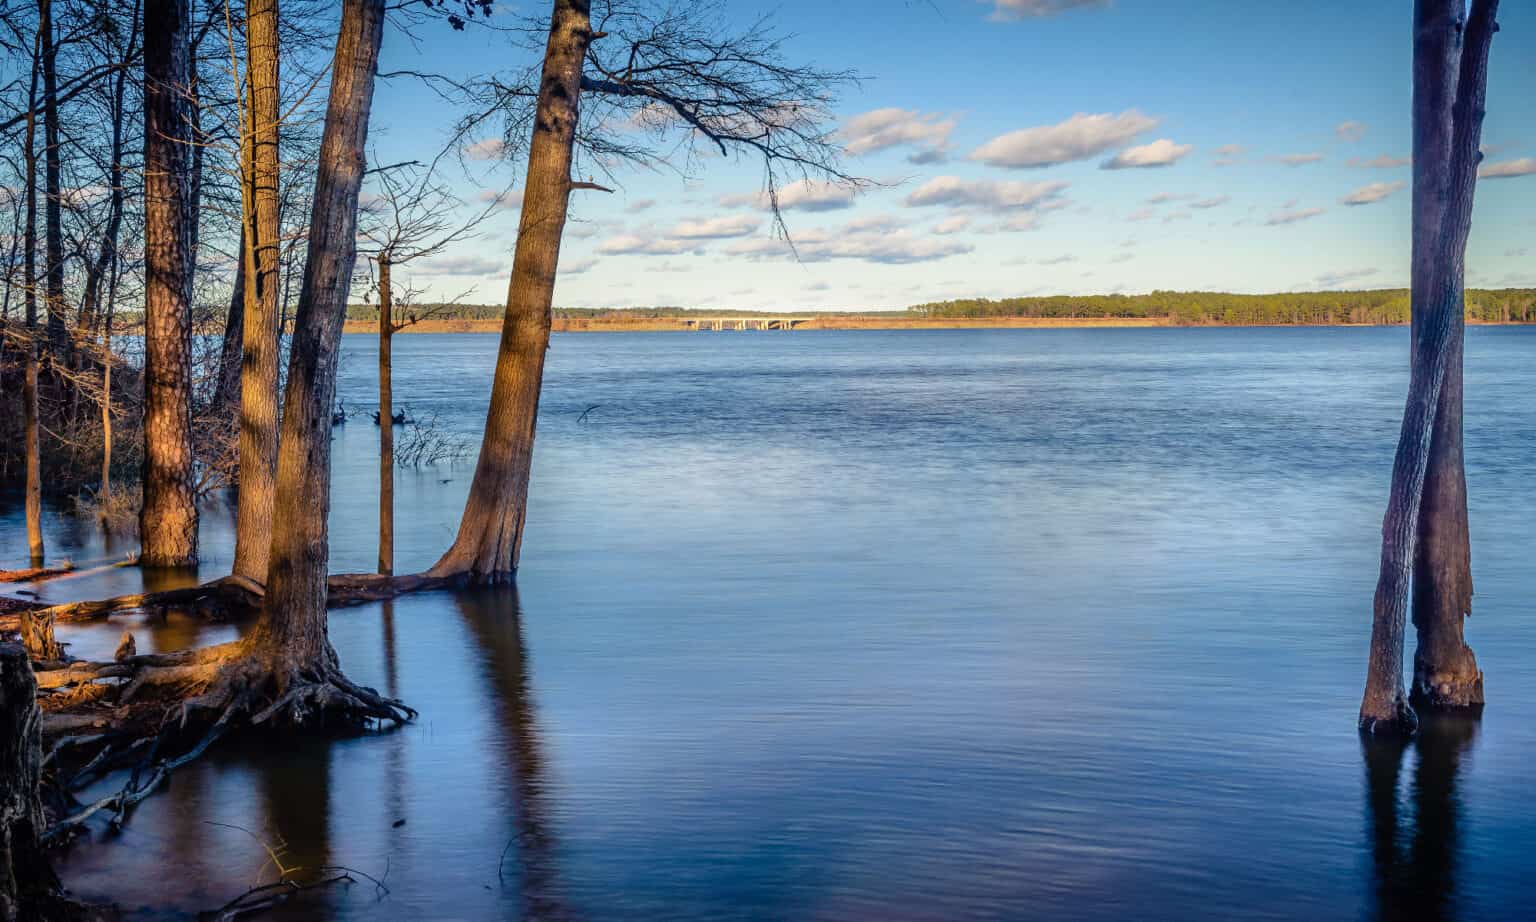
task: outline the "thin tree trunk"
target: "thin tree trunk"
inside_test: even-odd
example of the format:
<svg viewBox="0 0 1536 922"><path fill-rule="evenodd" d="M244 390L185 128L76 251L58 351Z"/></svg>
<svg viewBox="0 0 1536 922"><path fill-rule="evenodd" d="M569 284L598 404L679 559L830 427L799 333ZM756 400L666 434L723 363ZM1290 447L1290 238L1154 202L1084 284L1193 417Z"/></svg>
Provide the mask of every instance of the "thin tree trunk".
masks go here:
<svg viewBox="0 0 1536 922"><path fill-rule="evenodd" d="M511 582L519 561L542 375L551 326L551 309L560 246L570 193L570 173L584 56L591 39L590 0L555 0L529 152L525 193L497 365L483 441L458 534L452 546L429 572L433 575L465 575L474 582Z"/></svg>
<svg viewBox="0 0 1536 922"><path fill-rule="evenodd" d="M118 279L118 269L114 258L108 290L108 299L103 321L103 345L102 358L103 392L101 411L103 438L103 448L98 505L102 519L108 520L112 502L112 462L113 440L112 405L112 369L114 362L112 347L112 337Z"/></svg>
<svg viewBox="0 0 1536 922"><path fill-rule="evenodd" d="M1410 588L1413 581L1434 433L1446 394L1459 386L1446 384L1453 363L1459 360L1463 318L1464 259L1475 188L1489 52L1498 0L1474 0L1461 47L1460 0L1417 0L1414 16L1414 115L1413 342L1409 389L1383 530L1381 567L1375 599L1368 679L1360 713L1360 729L1373 733L1413 732L1418 722L1403 690L1403 648ZM1450 533L1443 519L1430 526L1443 541ZM1460 429L1460 404L1446 413Z"/></svg>
<svg viewBox="0 0 1536 922"><path fill-rule="evenodd" d="M59 138L59 116L57 99L56 50L54 43L51 0L39 0L39 30L42 42L43 105L45 178L45 268L47 311L47 332L51 361L64 363L65 367L72 367L65 314L64 287L64 265L61 211L61 152ZM64 376L58 375L57 383L62 387Z"/></svg>
<svg viewBox="0 0 1536 922"><path fill-rule="evenodd" d="M246 233L242 222L238 254L232 292L221 344L220 359L214 404L222 413L238 409L240 394L239 389L243 342L244 292L247 260L245 255Z"/></svg>
<svg viewBox="0 0 1536 922"><path fill-rule="evenodd" d="M281 256L279 182L279 52L277 0L247 0L247 25L249 112L242 178L247 187L242 197L246 218L243 230L242 261L245 272L240 379L240 479L237 503L237 527L233 574L265 584L271 547L278 436L279 274Z"/></svg>
<svg viewBox="0 0 1536 922"><path fill-rule="evenodd" d="M50 866L40 839L45 823L38 792L42 764L41 717L36 698L36 684L26 651L19 644L0 644L0 921L56 920L68 917L67 907L60 896L60 885Z"/></svg>
<svg viewBox="0 0 1536 922"><path fill-rule="evenodd" d="M391 257L387 248L377 258L379 273L379 339L378 362L379 387L380 472L378 573L389 575L393 573L393 443L392 400L392 338L394 331L392 316L392 294L390 273Z"/></svg>
<svg viewBox="0 0 1536 922"><path fill-rule="evenodd" d="M25 514L31 567L38 568L44 566L45 552L41 524L41 484L39 426L39 354L40 342L37 311L36 240L37 206L36 106L39 65L38 55L34 49L24 145L26 198L23 237L23 260L24 310L27 338L23 385L23 413L25 472Z"/></svg>
<svg viewBox="0 0 1536 922"><path fill-rule="evenodd" d="M327 518L329 508L331 415L340 337L354 263L358 196L364 172L364 153L385 9L384 0L345 0L332 71L332 81L320 152L304 276L296 315L285 394L270 565L261 619L251 635L250 648L280 675L313 666L334 667L337 662L326 632Z"/></svg>
<svg viewBox="0 0 1536 922"><path fill-rule="evenodd" d="M141 562L149 566L187 566L196 562L197 534L191 420L191 314L193 261L191 201L189 197L191 140L186 105L190 0L149 0L145 5L145 154L145 327L143 504L140 515Z"/></svg>

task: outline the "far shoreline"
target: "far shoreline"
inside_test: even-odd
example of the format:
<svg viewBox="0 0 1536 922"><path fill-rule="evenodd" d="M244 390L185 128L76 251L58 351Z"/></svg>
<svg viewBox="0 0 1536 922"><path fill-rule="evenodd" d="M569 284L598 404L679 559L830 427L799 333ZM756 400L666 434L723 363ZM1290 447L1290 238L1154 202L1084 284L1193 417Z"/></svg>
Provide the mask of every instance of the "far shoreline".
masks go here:
<svg viewBox="0 0 1536 922"><path fill-rule="evenodd" d="M836 330L841 331L884 330L1013 329L1096 329L1171 328L1194 329L1407 326L1403 324L1338 323L1298 324L1179 324L1168 318L1038 318L1016 317L974 318L919 318L827 317L810 317L794 330ZM552 332L597 333L622 332L679 332L692 330L681 318L657 318L610 320L555 317ZM401 334L501 333L502 319L424 319L397 330ZM377 334L378 322L371 320L346 320L343 332L351 334ZM1518 322L1492 322L1468 320L1467 326L1527 326L1533 324Z"/></svg>

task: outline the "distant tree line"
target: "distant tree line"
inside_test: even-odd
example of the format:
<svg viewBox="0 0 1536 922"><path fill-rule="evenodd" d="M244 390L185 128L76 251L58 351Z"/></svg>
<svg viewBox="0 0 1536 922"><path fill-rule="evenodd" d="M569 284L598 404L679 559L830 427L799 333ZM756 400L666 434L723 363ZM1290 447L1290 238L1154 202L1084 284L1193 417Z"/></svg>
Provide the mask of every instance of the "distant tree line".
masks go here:
<svg viewBox="0 0 1536 922"><path fill-rule="evenodd" d="M1410 293L1406 288L1355 291L1282 293L1253 295L1212 292L1157 291L1142 295L1053 296L994 299L964 299L914 305L908 311L926 318L973 318L1006 317L1099 319L1106 318L1168 319L1182 325L1307 325L1330 324L1408 324L1410 317ZM1473 322L1510 323L1536 322L1536 289L1469 290L1465 293L1466 320Z"/></svg>

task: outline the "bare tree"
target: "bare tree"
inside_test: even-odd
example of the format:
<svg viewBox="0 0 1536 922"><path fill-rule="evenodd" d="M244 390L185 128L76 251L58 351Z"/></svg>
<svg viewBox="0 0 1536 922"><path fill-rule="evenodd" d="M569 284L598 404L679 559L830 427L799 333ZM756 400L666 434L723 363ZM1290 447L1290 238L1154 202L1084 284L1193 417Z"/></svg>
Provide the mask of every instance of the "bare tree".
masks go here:
<svg viewBox="0 0 1536 922"><path fill-rule="evenodd" d="M143 504L140 515L141 561L150 566L187 566L197 561L197 532L191 418L192 390L191 307L194 257L191 225L197 217L190 207L191 135L186 109L191 21L190 0L146 0L144 34L145 85L144 96L145 252L146 256Z"/></svg>
<svg viewBox="0 0 1536 922"><path fill-rule="evenodd" d="M431 312L413 312L398 319L395 313L396 286L392 270L438 253L451 244L467 237L489 214L495 204L461 222L451 217L462 203L428 171L416 170L414 163L376 169L380 192L371 200L361 234L370 245L378 272L379 318L378 374L379 378L380 475L378 573L393 574L393 526L394 456L392 369L392 342L394 334L426 317ZM407 288L405 301L410 304L412 294Z"/></svg>
<svg viewBox="0 0 1536 922"><path fill-rule="evenodd" d="M1412 290L1413 340L1409 390L1392 476L1375 601L1368 678L1359 718L1360 730L1374 734L1413 733L1418 720L1403 689L1403 653L1410 588L1415 592L1414 617L1420 633L1415 685L1417 698L1431 706L1476 707L1482 704L1482 676L1462 638L1462 622L1470 607L1471 590L1464 473L1461 458L1461 370L1464 312L1464 262L1478 168L1490 45L1495 32L1498 0L1474 0L1464 23L1462 0L1417 0L1414 13L1414 104Z"/></svg>
<svg viewBox="0 0 1536 922"><path fill-rule="evenodd" d="M39 382L39 332L37 326L36 227L37 172L36 131L37 92L39 79L41 34L41 29L33 45L32 62L24 145L25 199L23 242L23 292L26 334L23 394L25 477L25 512L31 567L42 567L46 557L41 525L41 480Z"/></svg>
<svg viewBox="0 0 1536 922"><path fill-rule="evenodd" d="M490 81L481 87L489 104L460 127L467 132L497 112L507 115L505 138L510 149L521 149L522 132L528 132L526 182L497 366L480 454L456 540L428 574L491 583L512 581L519 559L545 354L548 346L558 256L572 189L603 189L572 178L573 159L579 147L602 169L620 159L649 163L658 158L642 146L616 141L612 131L618 118L653 114L648 123L661 131L682 131L688 145L702 141L723 153L744 152L760 158L765 168L765 194L776 216L780 172L787 170L857 184L837 167L838 148L824 128L829 91L852 75L784 63L780 44L761 21L743 33L730 33L708 2L655 8L630 0L601 1L594 26L591 0L555 0L547 29L542 68L537 80ZM578 106L585 95L598 100L598 116L583 120Z"/></svg>

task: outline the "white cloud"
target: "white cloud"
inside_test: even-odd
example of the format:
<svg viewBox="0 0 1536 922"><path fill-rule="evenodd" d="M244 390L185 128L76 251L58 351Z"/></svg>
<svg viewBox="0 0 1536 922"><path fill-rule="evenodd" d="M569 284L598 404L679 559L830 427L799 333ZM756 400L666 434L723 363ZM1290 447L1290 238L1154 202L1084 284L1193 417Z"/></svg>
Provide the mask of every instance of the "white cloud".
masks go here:
<svg viewBox="0 0 1536 922"><path fill-rule="evenodd" d="M1285 210L1271 214L1264 224L1271 226L1278 226L1291 224L1306 220L1324 213L1326 209L1321 207L1297 210Z"/></svg>
<svg viewBox="0 0 1536 922"><path fill-rule="evenodd" d="M1151 205L1158 205L1171 202L1180 201L1191 198L1189 194L1178 194L1162 192L1145 199L1145 203Z"/></svg>
<svg viewBox="0 0 1536 922"><path fill-rule="evenodd" d="M1105 8L1110 5L1110 0L994 0L995 6L993 19L1026 19L1047 17L1076 9Z"/></svg>
<svg viewBox="0 0 1536 922"><path fill-rule="evenodd" d="M478 193L477 198L480 202L492 204L497 208L512 210L520 209L523 201L524 194L521 189L507 190L500 191L487 189Z"/></svg>
<svg viewBox="0 0 1536 922"><path fill-rule="evenodd" d="M1170 213L1163 218L1163 223L1166 224L1181 220L1187 220L1192 218L1192 213L1187 211L1178 211Z"/></svg>
<svg viewBox="0 0 1536 922"><path fill-rule="evenodd" d="M1357 189L1341 199L1341 203L1350 206L1356 206L1370 204L1382 201L1404 187L1405 182L1388 182L1373 183Z"/></svg>
<svg viewBox="0 0 1536 922"><path fill-rule="evenodd" d="M795 254L805 263L847 259L884 264L905 264L930 261L973 251L971 245L957 240L920 237L906 230L889 231L867 229L856 226L846 226L838 228L821 228L797 234L793 238ZM791 252L787 242L769 239L741 240L725 248L726 253L751 259L789 258Z"/></svg>
<svg viewBox="0 0 1536 922"><path fill-rule="evenodd" d="M1133 222L1139 222L1147 220L1155 216L1153 209L1149 207L1145 207L1133 212L1127 216L1127 220Z"/></svg>
<svg viewBox="0 0 1536 922"><path fill-rule="evenodd" d="M932 228L932 233L939 235L947 235L960 232L968 228L971 222L970 218L964 215L954 215L937 222Z"/></svg>
<svg viewBox="0 0 1536 922"><path fill-rule="evenodd" d="M1483 179L1500 178L1508 178L1536 174L1536 158L1521 158L1484 166L1479 170L1478 177Z"/></svg>
<svg viewBox="0 0 1536 922"><path fill-rule="evenodd" d="M410 273L414 275L443 276L480 277L499 274L505 271L510 271L510 261L476 256L453 257L441 256L421 261L411 266Z"/></svg>
<svg viewBox="0 0 1536 922"><path fill-rule="evenodd" d="M505 144L501 139L490 138L466 145L461 151L466 159L476 161L485 161L501 159L505 151Z"/></svg>
<svg viewBox="0 0 1536 922"><path fill-rule="evenodd" d="M655 199L646 198L637 200L627 205L625 211L629 213L639 213L648 210L657 204Z"/></svg>
<svg viewBox="0 0 1536 922"><path fill-rule="evenodd" d="M585 273L595 265L597 261L593 258L589 257L560 263L558 267L558 271L560 275L573 275Z"/></svg>
<svg viewBox="0 0 1536 922"><path fill-rule="evenodd" d="M1157 140L1145 145L1130 147L1101 164L1101 168L1112 170L1131 168L1145 168L1170 166L1194 150L1193 145L1179 145L1166 138Z"/></svg>
<svg viewBox="0 0 1536 922"><path fill-rule="evenodd" d="M927 114L912 110L891 107L872 110L848 119L839 131L838 136L850 154L860 156L899 146L913 146L921 149L919 156L937 155L941 157L955 124L954 120L935 114Z"/></svg>
<svg viewBox="0 0 1536 922"><path fill-rule="evenodd" d="M1322 153L1300 153L1281 155L1274 159L1288 166L1299 166L1318 162L1324 159Z"/></svg>
<svg viewBox="0 0 1536 922"><path fill-rule="evenodd" d="M825 211L847 208L852 205L857 190L851 186L816 180L802 179L778 188L778 206L783 210ZM766 204L766 195L762 199Z"/></svg>
<svg viewBox="0 0 1536 922"><path fill-rule="evenodd" d="M888 214L877 214L856 217L849 220L843 227L848 231L882 231L895 230L906 226L906 222L896 216Z"/></svg>
<svg viewBox="0 0 1536 922"><path fill-rule="evenodd" d="M1361 158L1351 158L1346 162L1348 166L1358 168L1395 168L1411 164L1411 157L1393 157L1389 155L1383 154L1369 160Z"/></svg>
<svg viewBox="0 0 1536 922"><path fill-rule="evenodd" d="M1337 137L1346 142L1352 143L1361 140L1367 132L1367 125L1360 121L1348 120L1336 125L1335 132Z"/></svg>
<svg viewBox="0 0 1536 922"><path fill-rule="evenodd" d="M917 207L936 205L959 206L977 206L993 210L1037 208L1058 197L1068 184L1060 181L1027 182L1019 181L971 181L952 176L939 176L929 181L907 196L906 205Z"/></svg>
<svg viewBox="0 0 1536 922"><path fill-rule="evenodd" d="M1225 194L1219 195L1194 201L1190 203L1190 207L1198 209L1207 209L1217 207L1230 201L1230 196Z"/></svg>
<svg viewBox="0 0 1536 922"><path fill-rule="evenodd" d="M1317 288L1335 288L1345 284L1372 276L1377 274L1379 270L1372 268L1357 269L1323 273L1314 278L1313 283Z"/></svg>
<svg viewBox="0 0 1536 922"><path fill-rule="evenodd" d="M690 220L679 223L668 233L668 237L693 240L731 238L746 236L757 230L761 225L762 219L755 215L737 214L705 219Z"/></svg>
<svg viewBox="0 0 1536 922"><path fill-rule="evenodd" d="M1126 144L1138 135L1156 126L1159 121L1133 109L1118 114L1076 114L1060 124L1018 130L994 138L972 152L968 158L992 166L1014 169L1043 167L1090 158Z"/></svg>
<svg viewBox="0 0 1536 922"><path fill-rule="evenodd" d="M674 255L698 250L699 244L695 241L658 235L654 236L637 234L621 234L609 238L599 245L597 252L610 255Z"/></svg>

